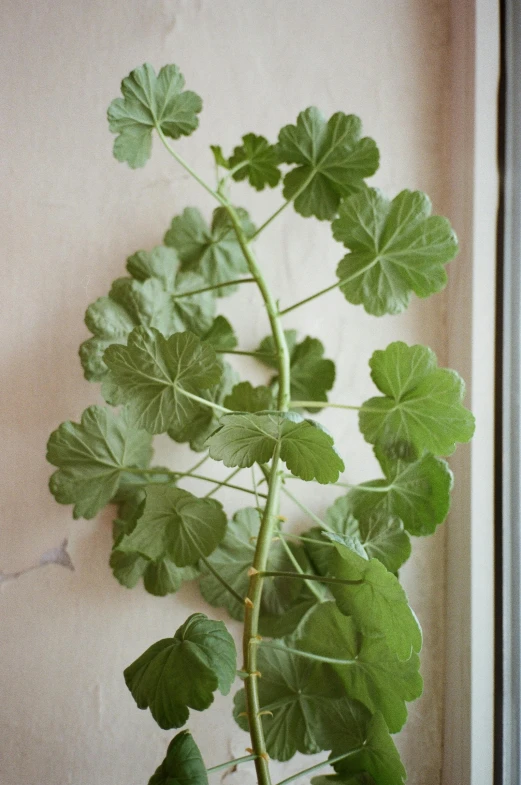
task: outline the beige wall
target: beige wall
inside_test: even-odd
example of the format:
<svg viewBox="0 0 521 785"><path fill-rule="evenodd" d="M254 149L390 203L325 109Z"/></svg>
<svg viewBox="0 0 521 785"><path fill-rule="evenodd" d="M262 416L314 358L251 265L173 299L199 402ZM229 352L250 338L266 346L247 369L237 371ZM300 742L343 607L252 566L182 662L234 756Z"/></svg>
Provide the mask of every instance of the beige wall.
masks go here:
<svg viewBox="0 0 521 785"><path fill-rule="evenodd" d="M429 192L438 213L448 209L448 152L444 143L450 85L448 0L277 0L163 0L18 2L5 0L2 5L2 202L2 306L0 310L0 360L2 372L1 436L2 440L0 570L6 575L23 571L0 586L0 780L3 785L138 785L145 782L161 759L171 734L158 730L149 714L137 710L122 680L122 669L151 642L168 635L202 603L194 589L161 600L120 587L109 572L110 512L93 521L72 521L70 508L58 507L47 491L46 438L61 420L78 419L84 407L99 400L98 389L83 380L76 349L88 335L81 319L87 305L106 291L131 252L158 243L172 216L189 204L210 211L210 201L156 145L152 162L137 173L113 161L104 112L129 70L147 59L156 66L175 61L205 103L199 132L178 147L202 174L213 176L208 144L220 141L227 151L248 130L271 136L313 102L329 113L339 109L359 114L382 151L382 167L374 182L394 194L405 186ZM335 293L294 313L288 324L323 339L339 367L334 399L357 403L372 391L366 365L371 352L395 338L430 343L444 358L445 316L443 295L413 306L406 315L376 321ZM409 724L399 740L413 785L437 785L441 766L443 655L443 535L442 531L428 542L418 542L404 578L426 634L422 669L426 684L425 696L411 707ZM341 252L325 225L287 211L259 242L259 257L282 302L290 303L331 282ZM193 714L190 724L209 766L241 752L248 742L229 717L229 701L222 698L205 714ZM346 480L369 479L375 464L350 415L327 414L323 420L334 427L343 453L351 445ZM247 349L268 330L257 292L248 290L225 303ZM240 185L236 197L261 222L279 203L279 194L252 194ZM55 564L25 571L66 540L74 571ZM160 459L181 466L188 451L160 439ZM307 496L317 513L335 496L332 489L311 490ZM254 781L246 769L226 784L248 785ZM248 502L227 496L228 508ZM287 508L297 525L305 523L293 508Z"/></svg>

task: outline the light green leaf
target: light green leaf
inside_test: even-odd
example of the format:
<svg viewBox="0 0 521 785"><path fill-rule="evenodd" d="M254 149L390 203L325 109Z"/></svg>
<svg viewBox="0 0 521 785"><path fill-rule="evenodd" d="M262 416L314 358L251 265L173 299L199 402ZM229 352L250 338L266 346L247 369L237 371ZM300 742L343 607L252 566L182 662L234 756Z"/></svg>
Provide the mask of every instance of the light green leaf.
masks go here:
<svg viewBox="0 0 521 785"><path fill-rule="evenodd" d="M177 592L178 590L185 581L193 580L198 577L199 571L195 565L184 567L177 567L173 562L168 559L162 559L155 562L153 561L148 562L143 577L145 590L155 596L165 596L169 594Z"/></svg>
<svg viewBox="0 0 521 785"><path fill-rule="evenodd" d="M295 656L283 649L283 643L280 650L261 648L258 654L258 668L262 675L258 682L260 704L262 711L272 712L261 716L268 754L272 758L282 761L288 760L297 752L312 754L328 748L319 743L317 737L321 725L327 722L327 716L335 699L342 693L342 687L335 675L327 666ZM243 730L248 730L247 718L241 716L245 707L244 690L235 695L234 717Z"/></svg>
<svg viewBox="0 0 521 785"><path fill-rule="evenodd" d="M201 556L207 556L212 552L223 537L226 529L226 517L220 503L213 499L197 498L187 491L175 487L163 485L148 486L144 510L131 533L125 535L118 544L118 549L123 552L138 553L147 558L155 561L167 558L174 562L179 568L195 564Z"/></svg>
<svg viewBox="0 0 521 785"><path fill-rule="evenodd" d="M180 263L175 250L159 246L150 251L139 251L128 259L127 268L134 278L118 278L113 284L107 297L101 297L88 307L85 317L85 323L94 336L80 346L80 355L86 378L90 381L102 381L107 372L103 357L104 350L113 343L126 344L129 335L133 328L140 325L157 329L166 337L187 329L199 336L204 336L214 328L215 299L210 291L188 296L179 296L188 291L195 291L205 286L205 280L196 274L179 272Z"/></svg>
<svg viewBox="0 0 521 785"><path fill-rule="evenodd" d="M250 382L245 381L235 385L230 393L224 400L224 406L233 411L254 413L268 410L274 407L273 392L267 387L263 386L253 387Z"/></svg>
<svg viewBox="0 0 521 785"><path fill-rule="evenodd" d="M290 352L290 392L292 401L327 401L327 393L333 386L335 379L335 365L333 361L324 358L324 346L317 338L306 337L301 343L296 343L296 331L286 331L286 338ZM278 367L273 337L269 336L261 342L258 350L259 354L259 360L270 367ZM272 383L278 383L278 375L272 379ZM309 410L316 412L316 408ZM271 353L274 359L269 358Z"/></svg>
<svg viewBox="0 0 521 785"><path fill-rule="evenodd" d="M232 175L234 180L239 181L247 179L254 188L259 191L263 190L265 186L274 187L279 183L281 175L278 165L279 161L276 146L272 145L263 137L251 133L242 137L243 144L236 147L227 163L227 168L232 169L242 164L241 168Z"/></svg>
<svg viewBox="0 0 521 785"><path fill-rule="evenodd" d="M215 165L228 169L229 168L229 164L227 160L224 156L221 146L215 145L210 145L210 148L214 157Z"/></svg>
<svg viewBox="0 0 521 785"><path fill-rule="evenodd" d="M370 361L372 380L385 397L374 397L364 403L359 414L359 428L367 442L380 445L385 453L398 458L405 454L409 461L427 451L439 456L449 455L454 452L457 442L468 442L474 433L474 416L461 404L465 391L464 382L455 371L437 367L436 355L429 348L420 345L408 346L402 342L393 342L383 351L375 351Z"/></svg>
<svg viewBox="0 0 521 785"><path fill-rule="evenodd" d="M237 665L235 645L223 622L209 620L204 614L195 613L177 630L173 638L162 639L153 645L125 670L124 675L126 683L140 709L150 708L153 717L161 728L166 729L181 727L188 719L190 708L202 711L210 706L214 698L213 694L218 688L223 695L228 694L234 679Z"/></svg>
<svg viewBox="0 0 521 785"><path fill-rule="evenodd" d="M320 732L325 733L323 741L331 748L331 759L346 753L346 758L332 765L341 776L340 780L327 777L317 777L312 779L312 785L329 785L332 781L349 782L351 776L365 772L373 776L375 785L404 785L406 773L395 745L390 735L382 714L378 712L372 715L361 703L345 700L333 703L329 717L329 728L321 727Z"/></svg>
<svg viewBox="0 0 521 785"><path fill-rule="evenodd" d="M328 576L354 582L350 585L334 583L329 587L342 613L351 616L363 634L369 636L383 636L388 647L402 660L408 660L413 652L420 652L422 644L422 633L417 619L408 602L406 594L397 578L378 560L364 558L346 545L338 535L329 535L335 544L335 551L328 561Z"/></svg>
<svg viewBox="0 0 521 785"><path fill-rule="evenodd" d="M152 454L150 435L138 427L127 409L118 414L100 406L92 406L84 411L80 424L69 421L63 423L50 436L47 446L47 460L59 469L50 477L50 489L57 502L64 504L74 504L73 518L93 518L116 494L122 478L126 469L147 467Z"/></svg>
<svg viewBox="0 0 521 785"><path fill-rule="evenodd" d="M207 440L210 456L216 460L222 460L226 466L243 468L251 466L256 462L262 464L268 461L272 458L276 445L280 443L280 454L282 460L293 474L307 481L315 479L323 484L337 481L340 472L345 468L343 462L333 446L333 440L327 431L311 420L306 420L293 413L268 412L262 413L227 414L221 418L219 429Z"/></svg>
<svg viewBox="0 0 521 785"><path fill-rule="evenodd" d="M210 329L201 336L203 340L211 344L216 351L226 352L235 349L238 343L237 338L231 325L225 317L218 315L214 320Z"/></svg>
<svg viewBox="0 0 521 785"><path fill-rule="evenodd" d="M389 459L379 447L374 449L385 475L385 479L369 481L358 487L353 488L348 495L355 517L365 520L374 516L381 520L385 517L396 516L402 520L406 529L413 535L428 535L434 532L437 525L443 522L448 514L450 506L450 493L452 486L453 476L446 462L429 454L412 463Z"/></svg>
<svg viewBox="0 0 521 785"><path fill-rule="evenodd" d="M227 210L223 207L219 207L214 210L210 228L197 208L186 208L181 215L174 218L164 238L165 244L176 249L183 264L183 269L199 273L210 286L237 279L249 271ZM250 237L256 231L247 212L241 208L236 208L245 236ZM217 288L216 293L219 297L231 294L236 290L235 286Z"/></svg>
<svg viewBox="0 0 521 785"><path fill-rule="evenodd" d="M207 439L217 428L219 424L220 412L200 404L193 412L190 420L186 421L182 427L168 429L168 434L175 442L189 442L191 449L197 452L203 451ZM200 392L200 397L217 404L227 406L225 402L239 379L238 375L227 362L219 360L223 369L219 383L210 389Z"/></svg>
<svg viewBox="0 0 521 785"><path fill-rule="evenodd" d="M252 508L246 508L236 513L229 525L225 536L208 560L213 567L240 596L246 597L250 578L248 572L253 562L260 522L259 512ZM263 584L261 616L265 613L279 615L283 614L287 609L287 597L294 599L301 586L298 581L278 578L265 578ZM209 571L205 570L203 565L203 574L199 582L201 592L205 600L213 607L225 607L233 618L242 621L244 617L244 605L238 602ZM275 542L271 545L267 569L276 571L293 569L281 543Z"/></svg>
<svg viewBox="0 0 521 785"><path fill-rule="evenodd" d="M338 265L337 271L341 290L348 301L354 304L362 304L367 312L376 316L401 313L408 305L412 292L423 298L440 291L446 285L447 277L444 265L453 259L458 250L457 240L448 220L439 216L431 216L431 202L425 194L419 191L403 191L390 202L379 190L366 188L345 200L340 207L339 216L333 223L333 236L351 250Z"/></svg>
<svg viewBox="0 0 521 785"><path fill-rule="evenodd" d="M406 721L407 713L405 702L418 698L422 691L422 680L418 671L419 659L417 654L412 654L409 660L402 662L389 648L383 638L362 636L353 619L343 615L332 601L320 605L307 617L298 632L297 648L335 661L332 666L343 682L348 697L360 701L372 712L381 711L391 733L398 732Z"/></svg>
<svg viewBox="0 0 521 785"><path fill-rule="evenodd" d="M149 781L148 785L208 785L208 778L206 768L199 749L188 730L184 730L175 736L168 746L166 757Z"/></svg>
<svg viewBox="0 0 521 785"><path fill-rule="evenodd" d="M295 199L294 206L297 212L306 217L313 215L320 219L330 220L336 215L341 198L359 189L363 184L363 179L375 173L379 163L379 154L375 142L369 138L361 138L361 122L358 117L338 112L327 121L317 108L311 107L299 114L296 125L289 125L283 128L279 135L278 153L281 161L298 166L285 175L283 192L286 199Z"/></svg>
<svg viewBox="0 0 521 785"><path fill-rule="evenodd" d="M112 345L105 351L104 360L109 370L102 388L103 395L113 403L127 403L137 425L152 433L162 433L171 428L184 427L201 405L187 397L184 393L199 394L201 389L205 390L218 383L222 372L222 367L210 345L202 342L191 332L176 333L166 340L156 329L139 327L133 330L129 337L127 346Z"/></svg>
<svg viewBox="0 0 521 785"><path fill-rule="evenodd" d="M121 83L122 98L117 98L110 104L107 115L111 132L119 134L114 143L114 156L117 160L128 163L131 168L143 167L151 154L153 128L160 129L165 136L177 139L184 135L190 135L198 126L197 114L202 110L202 101L198 95L190 91L183 91L184 78L176 65L169 65L162 67L157 76L151 65L147 63L133 71Z"/></svg>

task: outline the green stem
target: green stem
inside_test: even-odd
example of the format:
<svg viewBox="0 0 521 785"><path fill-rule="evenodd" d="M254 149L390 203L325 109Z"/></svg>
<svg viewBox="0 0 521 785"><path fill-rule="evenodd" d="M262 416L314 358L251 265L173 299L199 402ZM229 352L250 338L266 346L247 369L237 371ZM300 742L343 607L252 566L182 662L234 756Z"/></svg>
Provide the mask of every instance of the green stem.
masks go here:
<svg viewBox="0 0 521 785"><path fill-rule="evenodd" d="M259 358L264 357L273 359L274 355L271 353L265 353L253 351L237 350L216 350L216 353L229 354L239 355L244 356L250 356L255 358Z"/></svg>
<svg viewBox="0 0 521 785"><path fill-rule="evenodd" d="M223 282L193 290L176 293L173 297L175 300L183 298L228 286L241 284L255 282L255 278L242 278Z"/></svg>
<svg viewBox="0 0 521 785"><path fill-rule="evenodd" d="M212 401L210 401L199 396L189 392L180 387L176 387L177 391L183 395L207 407L223 413L231 413L231 410Z"/></svg>
<svg viewBox="0 0 521 785"><path fill-rule="evenodd" d="M332 765L360 752L365 748L362 746L348 752L325 760L301 771L277 783L277 785L287 785L291 782L302 777L303 776L318 770L327 765Z"/></svg>
<svg viewBox="0 0 521 785"><path fill-rule="evenodd" d="M299 535L289 533L285 533L279 532L279 536L284 539L290 539L290 538L298 540L300 542L309 543L315 545L324 545L328 547L336 547L334 543L327 540L326 539L323 541Z"/></svg>
<svg viewBox="0 0 521 785"><path fill-rule="evenodd" d="M286 496L287 496L305 513L313 520L322 528L333 533L335 531L330 527L321 519L309 508L302 502L296 497L284 486L282 490Z"/></svg>
<svg viewBox="0 0 521 785"><path fill-rule="evenodd" d="M215 494L220 488L224 486L226 487L231 479L237 475L242 469L239 467L230 473L223 481L219 481L217 485L207 493L205 494L204 498L208 498Z"/></svg>
<svg viewBox="0 0 521 785"><path fill-rule="evenodd" d="M327 408L334 408L352 410L359 410L363 407L359 406L349 405L333 403L324 401L290 401L290 408L314 408L318 409Z"/></svg>
<svg viewBox="0 0 521 785"><path fill-rule="evenodd" d="M207 773L212 773L217 772L224 769L229 768L251 761L255 760L256 755L252 754L247 756L242 757L211 767L207 769Z"/></svg>
<svg viewBox="0 0 521 785"><path fill-rule="evenodd" d="M236 592L233 588L220 574L211 564L207 558L203 556L200 556L200 559L208 570L221 584L236 600L241 606L244 604L244 598Z"/></svg>
<svg viewBox="0 0 521 785"><path fill-rule="evenodd" d="M254 239L274 220L291 204L293 203L309 184L315 175L315 171L314 168L310 174L292 197L292 198L286 201L262 224L251 237L252 241Z"/></svg>
<svg viewBox="0 0 521 785"><path fill-rule="evenodd" d="M265 571L261 573L265 577L277 577L297 579L303 579L309 581L315 581L328 584L355 585L360 585L364 583L364 579L356 580L351 580L318 575L295 572L279 571Z"/></svg>
<svg viewBox="0 0 521 785"><path fill-rule="evenodd" d="M264 648L268 648L292 654L303 658L330 664L343 666L356 664L356 660L348 660L339 658L335 658L319 655L306 651L269 641L262 641L261 646Z"/></svg>
<svg viewBox="0 0 521 785"><path fill-rule="evenodd" d="M177 480L182 479L187 479L191 478L202 481L212 483L219 487L222 486L253 495L256 493L251 489L245 487L230 483L226 479L221 481L207 476L194 473L193 471L184 473L179 473L164 469L138 469L130 468L123 471L135 474L165 474ZM260 494L263 498L267 498L267 494Z"/></svg>
<svg viewBox="0 0 521 785"><path fill-rule="evenodd" d="M281 543L289 559L297 571L301 578L305 579L305 574L299 563L285 539L283 533L279 528L278 534ZM320 591L312 581L307 584L310 590L321 603L324 599L324 598Z"/></svg>

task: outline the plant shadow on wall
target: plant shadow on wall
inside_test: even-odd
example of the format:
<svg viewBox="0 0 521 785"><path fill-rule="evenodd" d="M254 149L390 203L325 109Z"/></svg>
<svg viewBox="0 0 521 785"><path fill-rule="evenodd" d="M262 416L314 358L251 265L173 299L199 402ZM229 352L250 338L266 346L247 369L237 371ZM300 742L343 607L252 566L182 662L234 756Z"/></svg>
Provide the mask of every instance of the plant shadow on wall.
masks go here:
<svg viewBox="0 0 521 785"><path fill-rule="evenodd" d="M455 256L458 243L447 219L431 215L430 200L421 192L402 191L392 201L364 181L376 172L380 158L374 140L362 136L360 119L338 112L327 120L313 107L281 130L276 144L249 133L228 157L213 145L217 184L213 188L180 157L168 141L194 132L202 105L173 64L158 73L145 64L122 81L122 95L108 107L110 130L115 133L114 156L136 169L149 159L154 131L173 158L216 200L211 222L190 206L172 221L161 245L128 258L127 275L87 309L86 323L93 336L79 349L86 378L100 384L108 407L88 407L79 423L65 422L48 439L48 460L57 468L49 484L58 503L73 504L74 517L92 518L110 502L118 505L110 563L117 581L131 588L141 580L152 595L172 594L186 581L197 581L203 598L244 624L241 663L225 624L194 612L173 635L156 642L125 670L125 681L139 708L149 710L161 729L183 728L191 710L208 709L217 690L228 694L237 675L244 685L234 697L234 720L252 736L248 755L208 770L188 729L177 733L149 785L182 781L188 785L204 785L212 772L253 759L259 785L271 784L269 758L286 761L296 753L329 752L322 762L284 780L284 784L309 774L313 785L401 785L407 778L392 737L408 718L406 704L422 694L419 660L423 635L397 576L411 552L411 536L431 535L448 514L453 476L444 458L474 434L473 416L463 405L464 383L454 371L439 368L432 350L395 341L368 359L376 396L364 402L328 401L336 372L320 341L289 329L286 314L335 289L374 316L401 313L413 294L423 298L441 290L446 282L445 264ZM252 247L255 239L291 204L300 215L331 222L333 237L345 246L334 277L332 271L324 289L284 308L274 299ZM381 476L353 487L342 482L343 452L316 418L324 407L335 407L354 418L381 465ZM230 322L216 314L216 300L243 285L257 286L266 309L270 332L255 352L244 352ZM246 180L257 190L282 185L284 202L259 228L229 195L233 182ZM153 435L164 433L196 452L192 465L175 468L151 465ZM225 360L226 354L250 354L274 372L270 385L256 387L240 379ZM339 498L320 518L298 499L301 481L338 485ZM182 489L183 478L206 478L209 461L220 461L232 471L201 497ZM291 497L311 523L308 530L294 535L278 512L281 495ZM223 487L250 501L228 521L216 496ZM318 773L329 764L335 774Z"/></svg>

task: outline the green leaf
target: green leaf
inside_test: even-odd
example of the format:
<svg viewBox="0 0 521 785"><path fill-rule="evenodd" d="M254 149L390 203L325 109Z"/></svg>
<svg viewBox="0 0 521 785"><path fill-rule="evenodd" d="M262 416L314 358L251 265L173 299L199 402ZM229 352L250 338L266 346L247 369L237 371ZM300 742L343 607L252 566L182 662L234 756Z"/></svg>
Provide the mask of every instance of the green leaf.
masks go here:
<svg viewBox="0 0 521 785"><path fill-rule="evenodd" d="M185 567L177 567L173 562L168 559L161 559L155 562L153 561L148 562L143 578L146 591L155 596L165 596L169 594L177 592L181 585L186 581L194 580L199 574L197 567L193 565Z"/></svg>
<svg viewBox="0 0 521 785"><path fill-rule="evenodd" d="M286 331L286 338L290 352L290 392L292 401L327 401L327 393L333 386L335 379L335 365L333 361L324 358L324 347L319 339L307 337L300 343L296 343L296 331ZM278 367L273 337L269 336L260 343L259 350L259 360L270 367ZM272 379L272 383L278 383L278 375ZM273 354L273 361L268 355ZM309 410L316 412L316 408Z"/></svg>
<svg viewBox="0 0 521 785"><path fill-rule="evenodd" d="M205 286L205 280L196 274L179 271L180 262L175 250L159 246L150 251L139 251L128 259L127 268L134 278L118 278L113 284L107 297L101 297L88 307L85 317L85 323L94 336L80 346L80 356L86 378L90 381L102 381L107 371L103 358L104 350L113 343L126 344L129 335L133 328L140 325L157 329L167 338L174 333L188 329L197 335L205 336L214 329L215 298L210 291L188 296L179 296L186 292L195 291Z"/></svg>
<svg viewBox="0 0 521 785"><path fill-rule="evenodd" d="M50 489L57 502L63 504L74 504L73 518L93 518L116 494L122 478L126 469L147 467L152 454L150 434L138 428L127 408L118 414L100 406L91 406L82 413L81 423L64 422L50 436L47 446L47 460L59 469L50 477Z"/></svg>
<svg viewBox="0 0 521 785"><path fill-rule="evenodd" d="M208 785L208 775L200 751L188 730L184 730L175 736L168 746L166 757L149 781L148 785Z"/></svg>
<svg viewBox="0 0 521 785"><path fill-rule="evenodd" d="M388 647L402 660L408 660L413 652L420 652L422 644L422 635L418 621L408 603L407 597L398 579L378 560L364 558L346 545L338 535L329 535L335 544L335 550L328 562L328 576L354 582L350 585L334 583L329 587L342 613L352 617L360 631L366 636L383 636Z"/></svg>
<svg viewBox="0 0 521 785"><path fill-rule="evenodd" d="M225 536L208 560L217 571L240 596L246 597L250 578L248 572L253 562L260 524L260 517L258 511L252 508L246 508L237 512L228 526ZM263 583L261 617L264 613L282 615L287 609L287 603L283 601L289 596L294 599L300 588L299 582L291 579L266 578ZM209 571L205 570L203 565L203 574L199 582L200 589L204 599L213 607L225 607L233 618L242 621L244 617L244 605L238 602ZM277 571L293 569L281 543L275 542L271 545L267 569Z"/></svg>
<svg viewBox="0 0 521 785"><path fill-rule="evenodd" d="M324 740L331 749L330 759L345 754L347 757L332 765L341 776L340 780L327 777L317 777L312 779L313 785L327 785L331 782L349 782L351 776L365 772L373 776L376 785L404 785L406 773L395 745L390 735L382 714L378 712L372 715L362 704L345 699L332 704L329 718L329 728L321 728L321 732L326 731Z"/></svg>
<svg viewBox="0 0 521 785"><path fill-rule="evenodd" d="M239 181L247 179L254 188L260 192L266 186L274 188L279 183L281 175L278 165L279 161L276 146L272 145L263 137L251 133L242 137L243 145L235 147L232 155L227 163L227 168L232 169L242 164L241 168L232 175L234 180Z"/></svg>
<svg viewBox="0 0 521 785"><path fill-rule="evenodd" d="M214 157L215 165L228 169L229 168L229 164L226 158L224 157L221 146L215 145L210 145L210 148Z"/></svg>
<svg viewBox="0 0 521 785"><path fill-rule="evenodd" d="M332 775L322 775L311 779L312 785L375 785L375 781L372 776L365 773L361 773L354 775L349 774L341 775L336 774Z"/></svg>
<svg viewBox="0 0 521 785"><path fill-rule="evenodd" d="M106 350L104 358L109 370L102 388L103 395L113 403L127 403L137 425L152 433L162 433L171 428L184 427L201 405L187 397L184 393L199 394L201 389L207 389L218 383L222 372L222 367L210 345L202 342L191 332L176 333L166 340L157 330L138 327L133 330L129 337L127 346L112 345Z"/></svg>
<svg viewBox="0 0 521 785"><path fill-rule="evenodd" d="M182 427L176 427L168 429L168 434L175 442L189 442L191 449L197 452L203 451L207 439L217 428L219 424L220 412L200 404L193 412L190 420L186 421ZM220 360L222 368L222 374L219 383L210 389L200 392L200 397L217 404L227 406L225 402L238 380L238 375L227 362Z"/></svg>
<svg viewBox="0 0 521 785"><path fill-rule="evenodd" d="M306 420L294 413L267 412L261 413L228 414L221 417L219 429L207 440L210 456L216 460L222 460L226 466L243 468L252 466L256 462L262 464L270 460L274 453L276 446L280 443L280 455L282 460L293 474L307 481L315 479L322 484L336 482L340 472L344 470L343 461L335 450L332 437L317 423L311 420Z"/></svg>
<svg viewBox="0 0 521 785"><path fill-rule="evenodd" d="M167 558L174 562L179 568L195 564L201 556L207 556L212 552L223 537L226 529L226 518L221 504L214 499L204 498L199 499L187 491L175 487L163 485L148 486L144 510L131 533L124 536L118 546L119 551L138 553L145 557L154 561Z"/></svg>
<svg viewBox="0 0 521 785"><path fill-rule="evenodd" d="M237 338L231 325L225 317L218 315L214 320L209 330L202 335L202 339L212 345L216 351L226 352L235 349L238 344Z"/></svg>
<svg viewBox="0 0 521 785"><path fill-rule="evenodd" d="M181 215L174 218L164 238L165 244L176 249L183 264L183 269L197 272L207 281L208 285L215 285L236 279L248 272L248 267L227 210L223 207L219 207L214 210L210 228L197 208L186 208ZM255 230L247 212L241 208L236 208L243 231L247 237L252 236ZM217 296L231 295L236 289L234 285L216 289Z"/></svg>
<svg viewBox="0 0 521 785"><path fill-rule="evenodd" d="M390 572L396 573L411 554L411 546L409 537L405 531L401 520L382 510L369 511L359 516L359 521L354 516L354 510L351 500L351 495L349 494L336 500L332 506L326 511L325 522L331 530L342 537L354 538L359 542L368 558L378 558ZM323 569L322 575L327 571L327 562ZM315 529L318 533L322 535L322 531ZM312 559L316 562L314 551Z"/></svg>
<svg viewBox="0 0 521 785"><path fill-rule="evenodd" d="M369 138L361 138L361 122L358 117L338 112L327 121L317 108L311 107L299 114L296 125L288 125L280 131L278 149L280 160L290 164L298 164L284 178L284 198L294 200L295 211L306 217L313 215L320 219L330 220L336 215L341 198L352 193L362 187L363 179L376 173L379 162L379 154L375 142Z"/></svg>
<svg viewBox="0 0 521 785"><path fill-rule="evenodd" d="M263 386L253 387L250 382L245 381L235 385L230 393L224 400L224 406L232 411L247 412L254 413L271 409L274 405L273 392L267 387Z"/></svg>
<svg viewBox="0 0 521 785"><path fill-rule="evenodd" d="M166 729L181 727L188 720L189 708L201 711L209 707L214 699L213 692L218 689L224 695L228 694L234 679L237 665L235 645L223 622L209 620L203 613L195 613L177 630L173 638L162 639L153 645L125 670L124 675L126 683L140 709L150 708L153 717L161 728Z"/></svg>
<svg viewBox="0 0 521 785"><path fill-rule="evenodd" d="M409 460L427 451L439 456L453 454L457 442L468 442L474 433L474 416L461 404L465 391L464 382L455 371L437 367L436 355L429 348L420 345L408 346L402 342L393 342L383 351L375 351L370 361L372 380L385 397L374 397L364 403L359 414L359 428L367 442L380 445L387 454L398 458L404 452Z"/></svg>
<svg viewBox="0 0 521 785"><path fill-rule="evenodd" d="M419 665L418 655L413 653L407 661L401 661L389 648L383 638L369 637L361 634L352 618L344 616L333 601L320 604L307 618L298 632L297 647L302 650L320 657L330 658L337 662L332 666L343 682L347 696L364 704L372 712L381 711L391 733L398 732L406 721L407 715L405 701L411 701L419 697L422 691L422 680L418 671Z"/></svg>
<svg viewBox="0 0 521 785"><path fill-rule="evenodd" d="M267 335L261 342L257 351L259 354L258 360L268 367L278 370L278 360L276 346L272 335ZM291 357L297 342L297 331L292 329L288 330L284 330L284 334L290 356Z"/></svg>
<svg viewBox="0 0 521 785"><path fill-rule="evenodd" d="M267 749L270 758L282 761L289 760L297 752L312 754L326 748L317 739L321 725L327 721L327 716L335 699L342 693L342 687L335 675L327 666L295 656L283 649L283 643L279 649L260 648L257 660L258 668L262 675L258 682L259 699L262 711L272 712L261 716ZM240 716L245 709L244 689L234 699L234 716L241 729L248 730L247 718Z"/></svg>
<svg viewBox="0 0 521 785"><path fill-rule="evenodd" d="M147 63L133 71L121 83L122 98L116 98L110 105L107 113L110 132L119 134L114 143L114 156L117 160L128 163L131 168L138 168L144 166L151 154L153 128L160 129L165 136L177 139L184 135L190 135L198 126L197 114L202 110L202 101L198 95L190 91L183 91L184 78L176 65L165 65L157 75L151 65Z"/></svg>
<svg viewBox="0 0 521 785"><path fill-rule="evenodd" d="M353 488L348 495L355 516L360 519L366 519L375 516L379 518L396 516L402 520L406 529L413 535L428 535L434 532L437 525L443 522L448 514L450 506L450 493L452 486L453 476L446 462L429 454L412 463L389 459L382 450L376 448L375 452L386 478L367 482L361 486Z"/></svg>
<svg viewBox="0 0 521 785"><path fill-rule="evenodd" d="M458 249L457 240L448 220L439 216L431 216L431 202L425 194L419 191L403 191L390 202L379 190L366 188L345 200L340 207L339 216L332 224L333 236L351 250L339 264L337 270L341 290L348 301L354 304L362 304L367 312L377 316L400 313L408 306L412 292L423 298L440 291L446 285L447 277L444 265L453 259Z"/></svg>

